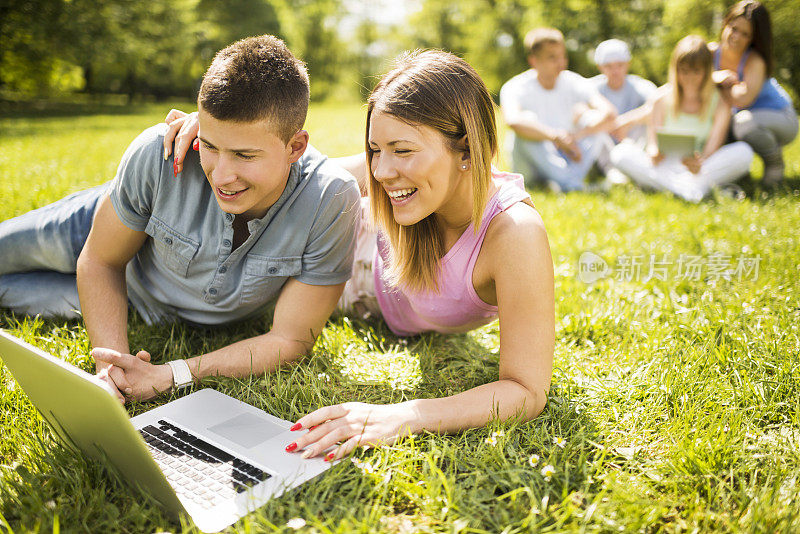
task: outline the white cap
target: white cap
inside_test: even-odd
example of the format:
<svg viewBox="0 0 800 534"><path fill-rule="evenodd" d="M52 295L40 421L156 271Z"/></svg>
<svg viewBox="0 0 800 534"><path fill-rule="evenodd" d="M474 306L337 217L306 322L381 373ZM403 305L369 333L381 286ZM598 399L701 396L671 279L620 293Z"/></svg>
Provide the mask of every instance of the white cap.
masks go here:
<svg viewBox="0 0 800 534"><path fill-rule="evenodd" d="M596 65L603 65L614 62L631 61L631 54L627 43L618 39L610 39L600 43L595 50L594 58Z"/></svg>

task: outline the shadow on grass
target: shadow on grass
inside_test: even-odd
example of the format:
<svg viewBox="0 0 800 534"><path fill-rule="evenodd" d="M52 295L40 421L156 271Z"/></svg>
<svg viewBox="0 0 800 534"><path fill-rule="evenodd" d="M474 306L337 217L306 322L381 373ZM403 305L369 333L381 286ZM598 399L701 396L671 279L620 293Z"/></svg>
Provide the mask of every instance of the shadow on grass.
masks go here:
<svg viewBox="0 0 800 534"><path fill-rule="evenodd" d="M123 95L107 95L102 97L88 97L83 100L62 101L52 100L12 101L0 99L0 117L7 119L39 119L80 117L96 115L135 115L143 113L148 106L163 102L154 100L136 101L129 103L127 97Z"/></svg>
<svg viewBox="0 0 800 534"><path fill-rule="evenodd" d="M140 532L167 527L172 521L147 494L126 486L107 462L87 457L84 453L59 443L49 430L29 438L25 444L20 444L25 453L2 474L2 492L4 497L0 503L0 514L14 530L39 532L58 531L58 524L70 531L99 532Z"/></svg>
<svg viewBox="0 0 800 534"><path fill-rule="evenodd" d="M750 174L734 183L739 187L746 198L750 199L757 202L768 201L771 199L781 197L792 197L797 195L800 190L800 177L796 176L792 177L785 177L781 183L771 186L765 186L760 179L756 180Z"/></svg>
<svg viewBox="0 0 800 534"><path fill-rule="evenodd" d="M391 527L379 517L401 523L407 518L435 518L446 508L475 530L499 531L510 525L538 529L558 524L560 514L588 506L588 498L599 491L598 473L620 458L603 447L603 437L595 421L574 400L578 397L566 386L553 384L548 405L539 417L529 422L520 417L502 421L495 419L483 427L446 435L424 432L386 448L354 453L362 467L345 460L323 477L273 501L238 524L269 527L284 524L290 517L303 516L310 524ZM389 347L402 346L419 353L421 380L412 390L398 391L385 384L367 385L354 383L333 371L333 355L323 350L277 371L246 379L213 378L204 383L289 420L322 405L350 401L385 403L415 398L447 396L498 379L499 365L497 352L481 343L480 334L445 335L427 334L403 341L391 334L383 321L352 321L351 335L368 336ZM18 466L1 481L8 496L0 508L10 524L36 530L36 520L48 530L57 511L62 526L109 525L112 530L143 531L165 526L165 518L157 508L140 499L102 466L56 444L48 431L38 430L25 439L14 458ZM129 322L132 351L145 347L153 353L155 361L203 353L269 330L271 314L223 328L201 328L184 324L148 326L134 313ZM38 321L24 328L57 345L66 332L75 334L77 346L87 342L79 321ZM128 406L131 412L140 412L171 399L162 397L155 401ZM15 317L0 315L0 325L19 328ZM335 375L328 381L318 378L320 370ZM344 319L335 319L329 328L344 323ZM374 467L364 470L365 462Z"/></svg>

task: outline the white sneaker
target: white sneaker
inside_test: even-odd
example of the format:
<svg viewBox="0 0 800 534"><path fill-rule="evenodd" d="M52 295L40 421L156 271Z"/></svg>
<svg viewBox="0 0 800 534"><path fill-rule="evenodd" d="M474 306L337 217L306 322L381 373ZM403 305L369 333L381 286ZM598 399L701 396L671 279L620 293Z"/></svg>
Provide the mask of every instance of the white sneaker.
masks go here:
<svg viewBox="0 0 800 534"><path fill-rule="evenodd" d="M629 182L629 178L617 168L612 168L607 171L606 175L606 179L610 185L621 185L625 184Z"/></svg>

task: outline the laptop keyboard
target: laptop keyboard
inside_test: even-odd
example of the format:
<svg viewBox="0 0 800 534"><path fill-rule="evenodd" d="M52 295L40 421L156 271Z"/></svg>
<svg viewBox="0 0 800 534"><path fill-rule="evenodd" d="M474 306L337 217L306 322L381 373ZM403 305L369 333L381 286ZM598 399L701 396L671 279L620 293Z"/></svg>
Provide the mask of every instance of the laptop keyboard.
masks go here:
<svg viewBox="0 0 800 534"><path fill-rule="evenodd" d="M158 427L149 425L139 430L156 462L179 497L187 498L206 508L210 508L222 502L229 500L254 485L268 479L271 475L252 465L222 450L194 435L164 420L158 420Z"/></svg>

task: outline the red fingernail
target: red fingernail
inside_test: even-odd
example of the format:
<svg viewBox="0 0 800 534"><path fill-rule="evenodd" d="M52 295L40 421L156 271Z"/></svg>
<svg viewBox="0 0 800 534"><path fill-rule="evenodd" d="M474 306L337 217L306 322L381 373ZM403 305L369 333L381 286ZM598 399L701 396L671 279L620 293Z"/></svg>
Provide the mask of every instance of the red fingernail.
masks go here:
<svg viewBox="0 0 800 534"><path fill-rule="evenodd" d="M293 443L291 443L285 448L286 452L291 452L297 449L297 445L294 441Z"/></svg>
<svg viewBox="0 0 800 534"><path fill-rule="evenodd" d="M334 455L333 451L325 456L324 461L326 461L327 462L332 460L334 456Z"/></svg>
<svg viewBox="0 0 800 534"><path fill-rule="evenodd" d="M173 162L173 167L174 177L177 177L178 171L177 163L175 162Z"/></svg>
<svg viewBox="0 0 800 534"><path fill-rule="evenodd" d="M318 427L320 425L315 425L313 426L312 426L307 430L311 431Z"/></svg>
<svg viewBox="0 0 800 534"><path fill-rule="evenodd" d="M195 139L192 146L195 151L198 151L199 149L199 139Z"/></svg>
<svg viewBox="0 0 800 534"><path fill-rule="evenodd" d="M302 429L302 425L299 423L295 423L290 429L290 431L296 431Z"/></svg>

